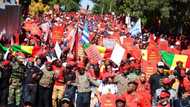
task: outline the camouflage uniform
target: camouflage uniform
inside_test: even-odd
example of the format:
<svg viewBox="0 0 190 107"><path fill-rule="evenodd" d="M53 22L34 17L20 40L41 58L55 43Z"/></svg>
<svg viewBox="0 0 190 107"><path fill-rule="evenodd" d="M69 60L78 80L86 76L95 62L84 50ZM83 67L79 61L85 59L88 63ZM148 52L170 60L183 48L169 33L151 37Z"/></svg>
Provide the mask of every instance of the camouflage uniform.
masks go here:
<svg viewBox="0 0 190 107"><path fill-rule="evenodd" d="M12 67L12 71L10 79L9 93L8 100L8 104L11 105L9 104L13 105L20 106L21 101L22 87L22 81L24 77L25 67L23 64L20 64L17 62L13 63L11 63Z"/></svg>

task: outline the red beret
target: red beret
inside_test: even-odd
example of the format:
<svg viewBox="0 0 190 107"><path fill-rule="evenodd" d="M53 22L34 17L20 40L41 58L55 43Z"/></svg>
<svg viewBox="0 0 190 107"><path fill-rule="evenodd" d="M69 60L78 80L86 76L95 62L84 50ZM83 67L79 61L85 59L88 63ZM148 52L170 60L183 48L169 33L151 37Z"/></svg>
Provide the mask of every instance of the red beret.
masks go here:
<svg viewBox="0 0 190 107"><path fill-rule="evenodd" d="M165 98L170 97L170 93L168 92L162 91L160 94L160 98Z"/></svg>
<svg viewBox="0 0 190 107"><path fill-rule="evenodd" d="M10 62L7 60L6 60L1 63L4 65L8 65Z"/></svg>

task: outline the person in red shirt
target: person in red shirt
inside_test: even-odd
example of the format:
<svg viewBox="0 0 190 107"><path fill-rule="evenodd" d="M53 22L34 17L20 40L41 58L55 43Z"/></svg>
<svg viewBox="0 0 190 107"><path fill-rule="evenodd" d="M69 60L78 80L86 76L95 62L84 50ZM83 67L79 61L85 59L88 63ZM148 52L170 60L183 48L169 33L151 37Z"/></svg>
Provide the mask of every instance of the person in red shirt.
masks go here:
<svg viewBox="0 0 190 107"><path fill-rule="evenodd" d="M101 106L99 107L116 107L115 103L116 101L116 95L109 93L108 94L102 95L100 98L100 102Z"/></svg>
<svg viewBox="0 0 190 107"><path fill-rule="evenodd" d="M55 65L53 65L53 69L55 76L54 80L55 78L55 83L53 88L52 99L52 103L53 107L57 107L57 102L56 104L57 99L59 101L62 99L65 88L64 79L64 69L62 65L62 62L60 60L56 60L58 61L55 61Z"/></svg>
<svg viewBox="0 0 190 107"><path fill-rule="evenodd" d="M170 98L170 93L168 91L164 90L160 93L158 104L157 107L171 107L171 104L169 100Z"/></svg>
<svg viewBox="0 0 190 107"><path fill-rule="evenodd" d="M122 96L117 96L116 105L116 107L125 107L125 98Z"/></svg>
<svg viewBox="0 0 190 107"><path fill-rule="evenodd" d="M128 83L128 89L125 95L124 96L126 100L126 106L129 107L140 107L140 97L136 91L138 86L138 83L134 81L132 81Z"/></svg>
<svg viewBox="0 0 190 107"><path fill-rule="evenodd" d="M183 86L184 92L182 98L186 98L190 97L190 70L188 70L186 74L186 76L183 80Z"/></svg>
<svg viewBox="0 0 190 107"><path fill-rule="evenodd" d="M139 77L139 84L137 90L138 95L139 93L140 99L140 103L141 107L151 107L151 99L150 90L150 86L146 79L146 74L143 72L142 72Z"/></svg>

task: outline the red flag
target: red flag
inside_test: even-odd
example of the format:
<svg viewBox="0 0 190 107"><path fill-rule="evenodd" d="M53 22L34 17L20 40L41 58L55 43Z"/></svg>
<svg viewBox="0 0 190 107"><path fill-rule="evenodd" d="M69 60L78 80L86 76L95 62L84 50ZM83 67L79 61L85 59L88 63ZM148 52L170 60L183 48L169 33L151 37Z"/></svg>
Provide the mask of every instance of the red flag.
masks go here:
<svg viewBox="0 0 190 107"><path fill-rule="evenodd" d="M75 39L72 51L74 54L75 60L77 57L78 50L79 38L78 30L77 28L75 35Z"/></svg>
<svg viewBox="0 0 190 107"><path fill-rule="evenodd" d="M52 39L55 44L56 41L59 42L61 41L63 37L63 33L64 31L63 27L59 26L54 26L52 30Z"/></svg>
<svg viewBox="0 0 190 107"><path fill-rule="evenodd" d="M143 73L144 71L147 75L147 78L151 77L149 76L155 73L157 68L157 66L156 68L157 63L149 61L143 61L142 59L141 64L142 68L141 66Z"/></svg>
<svg viewBox="0 0 190 107"><path fill-rule="evenodd" d="M154 45L152 45L147 48L148 54L147 58L148 56L148 61L157 63L158 62L159 62L161 57L160 56L159 49Z"/></svg>
<svg viewBox="0 0 190 107"><path fill-rule="evenodd" d="M19 33L17 31L15 34L15 42L17 43L14 43L18 45L19 43Z"/></svg>

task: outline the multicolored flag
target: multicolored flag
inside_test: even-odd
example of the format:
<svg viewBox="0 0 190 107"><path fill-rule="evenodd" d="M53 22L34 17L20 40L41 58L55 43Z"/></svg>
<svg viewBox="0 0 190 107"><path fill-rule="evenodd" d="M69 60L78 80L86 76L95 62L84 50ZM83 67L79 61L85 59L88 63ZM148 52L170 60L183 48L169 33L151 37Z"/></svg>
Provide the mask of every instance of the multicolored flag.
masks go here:
<svg viewBox="0 0 190 107"><path fill-rule="evenodd" d="M38 55L41 51L40 52L41 48L42 47L36 46L31 46L17 45L12 45L11 48L14 52L21 52L27 54L29 54L33 56ZM0 43L0 48L1 50L6 52L8 49L8 48L4 46Z"/></svg>
<svg viewBox="0 0 190 107"><path fill-rule="evenodd" d="M179 61L183 62L183 67L190 68L190 56L177 54L166 52L168 51L160 51L163 61L169 66L171 67L169 68L175 68L176 66L176 62Z"/></svg>
<svg viewBox="0 0 190 107"><path fill-rule="evenodd" d="M32 55L33 56L34 56L39 52L41 48L38 46L31 46L17 45L12 45L11 47L13 51L20 52Z"/></svg>

